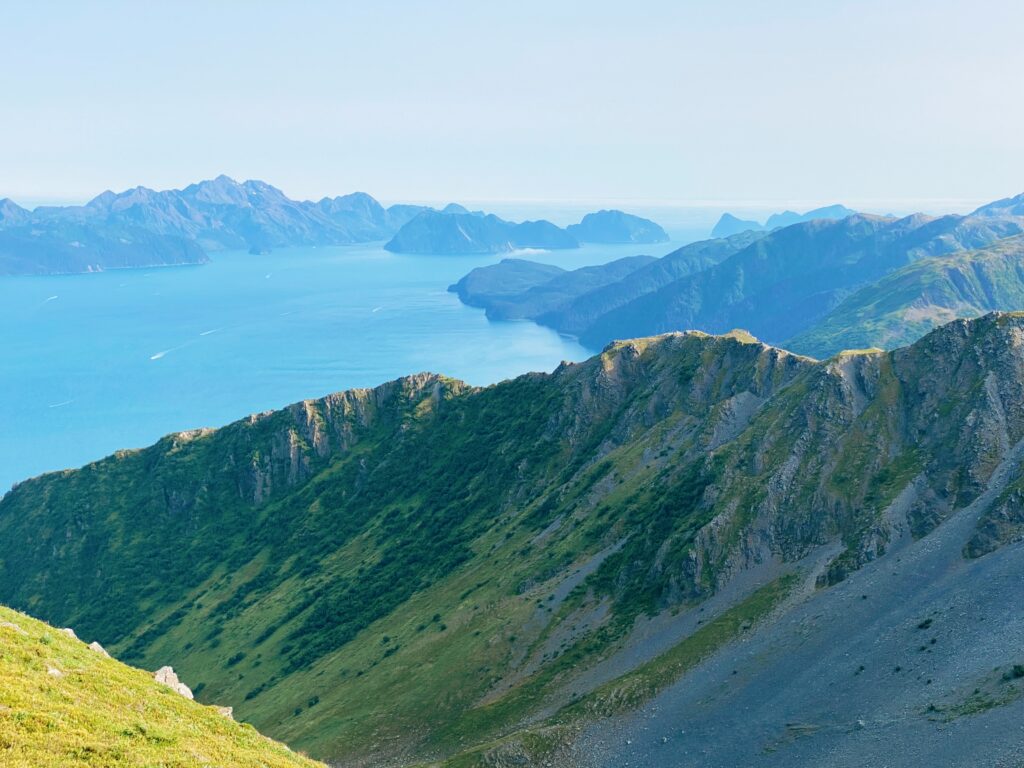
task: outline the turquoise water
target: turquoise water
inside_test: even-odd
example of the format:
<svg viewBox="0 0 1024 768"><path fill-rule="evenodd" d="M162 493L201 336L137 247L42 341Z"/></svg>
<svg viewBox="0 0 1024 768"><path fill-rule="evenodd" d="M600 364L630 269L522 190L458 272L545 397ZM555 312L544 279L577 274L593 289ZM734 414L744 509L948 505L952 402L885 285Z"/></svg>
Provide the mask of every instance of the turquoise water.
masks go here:
<svg viewBox="0 0 1024 768"><path fill-rule="evenodd" d="M481 311L464 306L445 288L474 267L499 261L500 257L395 256L374 245L327 248L282 249L261 257L242 253L214 254L214 263L199 267L128 270L76 276L0 278L0 425L0 493L14 482L50 470L78 466L122 448L147 446L166 433L201 426L219 426L247 415L346 388L372 386L415 371L435 371L482 386L529 371L553 369L561 360L581 360L593 353L571 340L528 322L488 322ZM646 251L660 256L676 246L664 244L656 247L590 246L571 252L535 254L527 257L572 268Z"/></svg>

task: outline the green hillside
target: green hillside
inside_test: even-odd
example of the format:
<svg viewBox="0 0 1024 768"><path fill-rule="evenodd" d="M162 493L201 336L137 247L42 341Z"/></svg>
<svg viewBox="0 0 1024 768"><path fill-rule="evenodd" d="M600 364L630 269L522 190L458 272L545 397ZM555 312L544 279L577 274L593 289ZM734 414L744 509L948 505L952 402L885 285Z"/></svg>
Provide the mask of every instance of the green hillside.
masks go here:
<svg viewBox="0 0 1024 768"><path fill-rule="evenodd" d="M228 705L267 734L340 765L407 765L450 758L456 766L556 752L572 742L580 724L634 708L702 659L767 619L794 594L829 586L885 552L897 529L887 509L912 488L906 519L916 537L926 534L975 497L1024 429L1024 359L1011 340L1024 330L1020 315L995 315L945 326L906 350L849 355L822 363L761 344L747 334L675 334L617 343L586 362L480 389L425 373L368 390L353 390L243 420L222 429L173 434L146 450L126 451L74 471L49 474L20 484L0 502L0 599L101 642L122 659L149 668L172 663L203 700ZM686 630L654 644L643 630L669 618Z"/></svg>
<svg viewBox="0 0 1024 768"><path fill-rule="evenodd" d="M789 340L786 346L796 351L817 357L825 357L847 348L879 347L889 349L909 344L937 326L959 317L976 317L993 310L1024 310L1024 237L1018 236L1000 241L988 248L918 261L891 274L851 295L811 329Z"/></svg>
<svg viewBox="0 0 1024 768"><path fill-rule="evenodd" d="M152 675L109 658L60 630L5 607L0 607L0 763L9 768L65 768L71 766L249 766L256 768L320 765L257 733L251 726L235 722L212 707L191 702L168 687L154 681Z"/></svg>
<svg viewBox="0 0 1024 768"><path fill-rule="evenodd" d="M956 252L986 248L1004 240L1011 245L1024 228L1024 221L1015 212L1021 201L1017 198L982 208L968 216L933 217L917 214L899 219L859 214L836 220L830 217L782 226L769 232L746 231L727 238L694 243L622 275L613 273L611 264L544 279L540 275L541 264L529 267L541 284L527 290L505 292L503 284L514 284L526 268L523 263L498 265L475 271L454 286L463 302L485 308L491 318L526 318L579 338L584 345L597 349L614 340L688 329L717 333L741 326L770 343L790 345L797 351L828 355L849 344L835 346L842 335L884 338L886 348L910 342L940 323L997 309L1017 309L1019 302L992 295L1004 290L1012 300L1019 291L1017 274L992 263L988 276L995 282L991 285L964 272L965 286L954 280L941 296L927 297L932 280L915 287L906 284L927 274L901 271ZM909 315L909 331L894 333L897 321L874 314L884 310L882 291L895 291L888 301L914 301L907 291L925 292ZM898 272L902 276L894 282L881 283Z"/></svg>

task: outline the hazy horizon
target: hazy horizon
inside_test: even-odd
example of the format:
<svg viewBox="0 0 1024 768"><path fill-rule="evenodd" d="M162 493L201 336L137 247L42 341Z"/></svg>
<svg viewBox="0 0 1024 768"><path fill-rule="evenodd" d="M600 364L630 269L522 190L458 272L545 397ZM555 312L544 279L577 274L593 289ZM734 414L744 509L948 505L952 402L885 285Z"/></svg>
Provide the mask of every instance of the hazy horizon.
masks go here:
<svg viewBox="0 0 1024 768"><path fill-rule="evenodd" d="M999 73L1021 71L1024 54L1015 37L1024 24L1024 7L1004 0L811 3L800 0L773 7L744 0L726 4L650 2L631 5L627 14L614 4L525 2L510 10L459 2L365 6L303 2L288 5L185 2L159 9L123 2L11 7L0 10L6 41L0 57L6 116L0 127L5 159L0 194L27 204L86 200L105 189L174 188L217 175L263 179L300 199L364 190L384 201L664 204L793 207L839 202L858 207L948 210L1019 193L1024 186L1024 148L1017 135L1024 108L1003 86Z"/></svg>

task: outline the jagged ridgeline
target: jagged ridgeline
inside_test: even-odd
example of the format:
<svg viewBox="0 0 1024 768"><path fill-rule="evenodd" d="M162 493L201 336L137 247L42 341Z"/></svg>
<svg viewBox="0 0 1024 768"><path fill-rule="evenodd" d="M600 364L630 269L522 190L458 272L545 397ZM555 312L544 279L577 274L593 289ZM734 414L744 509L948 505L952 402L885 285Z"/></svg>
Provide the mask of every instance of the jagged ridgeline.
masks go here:
<svg viewBox="0 0 1024 768"><path fill-rule="evenodd" d="M449 757L454 765L472 765L512 737L527 754L572 740L578 724L636 707L695 663L772 614L796 588L825 590L884 553L901 530L922 538L981 494L995 469L1024 435L1024 316L996 314L943 326L906 349L845 353L822 363L761 344L743 331L717 337L695 332L618 342L590 360L480 389L429 373L305 402L218 429L174 434L145 450L125 451L78 470L50 474L20 484L0 502L0 600L100 641L120 658L147 668L171 662L203 700L226 704L267 734L339 764L408 764ZM965 554L975 556L998 549L1021 529L1008 502L980 521ZM684 631L673 646L640 642L644 629L674 614ZM1007 495L1024 481L1016 467Z"/></svg>

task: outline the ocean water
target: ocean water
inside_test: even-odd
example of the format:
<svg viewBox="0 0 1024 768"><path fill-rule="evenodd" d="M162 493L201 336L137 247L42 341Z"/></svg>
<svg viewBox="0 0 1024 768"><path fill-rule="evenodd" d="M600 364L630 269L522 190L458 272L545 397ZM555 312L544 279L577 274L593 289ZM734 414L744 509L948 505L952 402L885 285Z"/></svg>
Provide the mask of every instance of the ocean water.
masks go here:
<svg viewBox="0 0 1024 768"><path fill-rule="evenodd" d="M530 371L550 371L563 360L581 361L593 353L572 340L528 322L489 322L481 311L463 306L446 288L474 267L499 261L501 256L416 256L389 254L378 245L283 249L262 256L220 252L205 266L113 271L89 275L0 278L0 494L15 482L47 471L79 466L122 448L145 447L167 433L195 427L223 425L246 415L352 387L373 386L409 373L432 370L483 386ZM572 251L531 254L524 257L572 268L645 252L660 257L679 244L652 246L588 246Z"/></svg>

